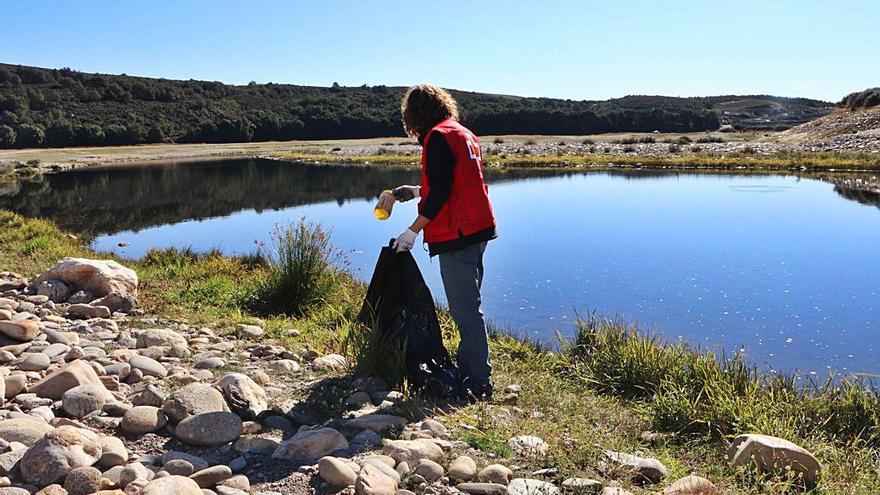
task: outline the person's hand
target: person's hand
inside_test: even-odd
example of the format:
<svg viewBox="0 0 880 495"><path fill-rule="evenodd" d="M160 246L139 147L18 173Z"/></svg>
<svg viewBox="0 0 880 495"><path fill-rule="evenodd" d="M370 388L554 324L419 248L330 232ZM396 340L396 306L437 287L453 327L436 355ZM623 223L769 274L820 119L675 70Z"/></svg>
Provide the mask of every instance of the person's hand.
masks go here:
<svg viewBox="0 0 880 495"><path fill-rule="evenodd" d="M397 187L392 190L392 194L397 201L404 202L420 197L420 186L402 185Z"/></svg>
<svg viewBox="0 0 880 495"><path fill-rule="evenodd" d="M399 235L392 246L395 251L398 252L408 251L412 249L415 243L418 234L409 229L408 229Z"/></svg>

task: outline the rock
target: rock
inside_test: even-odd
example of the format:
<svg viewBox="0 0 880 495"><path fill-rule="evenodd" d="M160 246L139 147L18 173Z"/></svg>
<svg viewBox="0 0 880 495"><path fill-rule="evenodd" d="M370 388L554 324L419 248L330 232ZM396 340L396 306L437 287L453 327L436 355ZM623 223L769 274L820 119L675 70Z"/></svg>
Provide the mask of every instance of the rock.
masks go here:
<svg viewBox="0 0 880 495"><path fill-rule="evenodd" d="M258 326L254 325L239 324L237 328L240 335L244 338L250 340L258 340L262 337L263 333L263 329Z"/></svg>
<svg viewBox="0 0 880 495"><path fill-rule="evenodd" d="M39 276L31 282L31 287L39 287L42 282L52 280L59 280L75 290L82 290L90 292L96 296L101 297L111 293L137 296L138 277L134 271L112 260L94 260L78 258L63 258L53 267Z"/></svg>
<svg viewBox="0 0 880 495"><path fill-rule="evenodd" d="M184 460L190 463L196 471L207 468L209 465L207 461L200 457L182 452L171 450L162 455L161 461L164 465L175 460Z"/></svg>
<svg viewBox="0 0 880 495"><path fill-rule="evenodd" d="M604 487L600 493L600 495L633 495L632 493L622 488L618 487Z"/></svg>
<svg viewBox="0 0 880 495"><path fill-rule="evenodd" d="M231 410L237 413L246 419L254 418L262 412L268 409L268 404L265 390L261 387L248 376L240 373L228 373L218 381L217 386L222 392Z"/></svg>
<svg viewBox="0 0 880 495"><path fill-rule="evenodd" d="M123 486L127 485L138 479L149 481L153 479L154 475L153 471L149 469L141 462L134 462L124 467L119 475L119 484Z"/></svg>
<svg viewBox="0 0 880 495"><path fill-rule="evenodd" d="M508 442L509 447L515 452L520 455L532 457L543 457L547 452L549 447L544 440L538 437L525 435L527 436L519 436L509 439Z"/></svg>
<svg viewBox="0 0 880 495"><path fill-rule="evenodd" d="M606 460L600 467L600 470L612 475L616 474L621 475L630 476L634 482L641 483L658 483L668 474L668 470L658 459L641 457L630 454L612 451L605 451L603 454Z"/></svg>
<svg viewBox="0 0 880 495"><path fill-rule="evenodd" d="M370 465L377 467L381 472L395 481L395 482L400 483L401 479L401 474L397 471L393 465L383 462L375 456L370 457L363 461L363 466ZM402 471L409 470L407 463L401 463L398 465L403 467Z"/></svg>
<svg viewBox="0 0 880 495"><path fill-rule="evenodd" d="M341 459L327 456L320 459L318 465L319 476L326 482L332 486L338 488L343 488L355 484L356 474L346 462Z"/></svg>
<svg viewBox="0 0 880 495"><path fill-rule="evenodd" d="M269 384L272 380L268 374L261 370L252 370L248 372L250 377L258 384L262 386Z"/></svg>
<svg viewBox="0 0 880 495"><path fill-rule="evenodd" d="M596 480L585 478L568 478L562 482L562 490L568 492L578 494L597 494L604 488L601 482Z"/></svg>
<svg viewBox="0 0 880 495"><path fill-rule="evenodd" d="M558 493L559 489L551 483L539 480L533 479L516 478L511 481L507 488L509 495L554 495Z"/></svg>
<svg viewBox="0 0 880 495"><path fill-rule="evenodd" d="M133 356L129 361L129 363L133 369L139 370L146 376L152 376L160 378L166 377L168 373L166 368L160 363L154 359L141 355Z"/></svg>
<svg viewBox="0 0 880 495"><path fill-rule="evenodd" d="M13 398L26 389L27 385L27 376L21 372L3 377L4 385L0 387L3 388L5 398L9 399ZM1 400L0 404L2 404Z"/></svg>
<svg viewBox="0 0 880 495"><path fill-rule="evenodd" d="M97 464L100 467L104 469L125 464L128 460L128 451L124 444L119 438L111 436L105 436L100 438L99 442L102 449L102 454Z"/></svg>
<svg viewBox="0 0 880 495"><path fill-rule="evenodd" d="M476 478L479 482L503 485L508 485L513 475L512 471L505 466L498 464L493 464L484 468L478 473Z"/></svg>
<svg viewBox="0 0 880 495"><path fill-rule="evenodd" d="M231 477L232 475L232 471L227 465L216 465L196 472L189 477L198 484L202 488L209 488Z"/></svg>
<svg viewBox="0 0 880 495"><path fill-rule="evenodd" d="M758 434L745 434L735 438L728 451L728 458L733 468L754 463L762 471L778 473L788 469L801 474L805 483L809 486L814 486L817 482L821 470L821 466L817 459L807 450L787 440L781 438Z"/></svg>
<svg viewBox="0 0 880 495"><path fill-rule="evenodd" d="M23 479L29 483L39 486L45 486L63 479L71 470L81 467L88 467L97 462L101 455L101 449L100 445L82 433L79 429L69 426L61 426L47 434L26 451L20 463L20 470Z"/></svg>
<svg viewBox="0 0 880 495"><path fill-rule="evenodd" d="M103 306L108 308L112 312L119 312L128 313L137 307L137 299L133 296L129 294L121 294L111 293L94 300L89 304L96 306Z"/></svg>
<svg viewBox="0 0 880 495"><path fill-rule="evenodd" d="M37 396L56 400L62 399L64 392L72 388L82 385L88 384L103 385L97 374L90 364L84 360L75 360L52 373L35 384L31 387L31 391L37 394Z"/></svg>
<svg viewBox="0 0 880 495"><path fill-rule="evenodd" d="M425 431L431 432L432 436L436 438L443 438L448 437L449 434L447 428L443 424L438 421L430 419L425 419L419 426L420 430Z"/></svg>
<svg viewBox="0 0 880 495"><path fill-rule="evenodd" d="M102 485L102 472L92 467L80 467L70 471L65 478L63 487L69 495L89 495L94 493L101 489Z"/></svg>
<svg viewBox="0 0 880 495"><path fill-rule="evenodd" d="M258 453L270 455L279 447L280 442L270 438L254 437L241 437L233 445L234 450L239 452L254 453Z"/></svg>
<svg viewBox="0 0 880 495"><path fill-rule="evenodd" d="M676 481L664 489L663 495L716 495L718 492L717 487L709 480L700 476L690 475Z"/></svg>
<svg viewBox="0 0 880 495"><path fill-rule="evenodd" d="M429 459L422 459L415 465L414 470L415 474L422 476L429 484L434 482L444 476L444 468L439 464Z"/></svg>
<svg viewBox="0 0 880 495"><path fill-rule="evenodd" d="M48 355L41 353L24 353L21 358L18 364L18 368L23 371L42 371L48 369L51 364L51 360Z"/></svg>
<svg viewBox="0 0 880 495"><path fill-rule="evenodd" d="M15 340L23 342L29 342L34 340L39 333L39 326L36 322L28 320L18 320L14 321L0 320L0 333Z"/></svg>
<svg viewBox="0 0 880 495"><path fill-rule="evenodd" d="M147 329L137 334L136 349L147 348L156 346L171 347L179 347L188 348L188 344L186 338L176 331L168 329Z"/></svg>
<svg viewBox="0 0 880 495"><path fill-rule="evenodd" d="M14 487L4 487L0 489L0 495L29 495L32 493L26 489L22 488ZM57 495L66 495L60 493ZM55 495L54 493L50 495Z"/></svg>
<svg viewBox="0 0 880 495"><path fill-rule="evenodd" d="M193 415L208 412L229 411L223 396L216 388L203 384L190 384L175 391L167 397L162 405L162 409L171 420L177 423Z"/></svg>
<svg viewBox="0 0 880 495"><path fill-rule="evenodd" d="M93 319L94 318L110 318L112 314L109 308L105 306L95 306L88 304L71 304L67 310L67 316L73 318Z"/></svg>
<svg viewBox="0 0 880 495"><path fill-rule="evenodd" d="M245 492L250 491L250 482L247 476L241 475L237 475L220 482L217 486L218 490L222 488L227 488L239 490Z"/></svg>
<svg viewBox="0 0 880 495"><path fill-rule="evenodd" d="M66 301L69 297L71 292L69 286L62 281L58 280L45 280L37 285L37 294L47 296L52 301L56 303L61 303Z"/></svg>
<svg viewBox="0 0 880 495"><path fill-rule="evenodd" d="M503 495L507 494L507 485L488 483L462 483L457 485L456 484L456 489L462 492L472 495Z"/></svg>
<svg viewBox="0 0 880 495"><path fill-rule="evenodd" d="M405 418L397 416L382 414L369 414L351 419L346 422L346 426L353 429L358 429L374 431L380 435L391 431L398 432L402 431L406 426L408 422Z"/></svg>
<svg viewBox="0 0 880 495"><path fill-rule="evenodd" d="M163 465L162 469L172 475L186 476L188 477L193 474L194 468L191 463L183 459L174 459Z"/></svg>
<svg viewBox="0 0 880 495"><path fill-rule="evenodd" d="M397 462L408 462L412 464L416 461L422 459L429 459L435 462L441 462L444 455L442 450L437 444L430 440L420 439L416 440L396 440L386 441L384 449L385 453L391 457Z"/></svg>
<svg viewBox="0 0 880 495"><path fill-rule="evenodd" d="M449 467L448 475L451 480L462 482L466 482L472 480L476 474L477 470L477 466L475 462L470 456L462 455L453 460Z"/></svg>
<svg viewBox="0 0 880 495"><path fill-rule="evenodd" d="M201 360L197 362L194 366L195 369L208 370L214 369L226 366L226 361L219 357L210 357Z"/></svg>
<svg viewBox="0 0 880 495"><path fill-rule="evenodd" d="M311 363L316 371L344 371L348 365L346 359L342 356L338 354L330 354L317 358Z"/></svg>
<svg viewBox="0 0 880 495"><path fill-rule="evenodd" d="M321 458L338 450L347 449L349 445L345 437L333 428L324 428L301 431L281 444L271 456L276 459L284 459L294 461L307 461Z"/></svg>
<svg viewBox="0 0 880 495"><path fill-rule="evenodd" d="M33 445L45 435L53 430L53 427L41 420L28 417L19 417L0 421L0 439L9 442L18 442L29 447Z"/></svg>
<svg viewBox="0 0 880 495"><path fill-rule="evenodd" d="M282 360L273 361L269 363L268 368L273 371L290 373L299 372L301 368L299 364L295 361L290 359L280 359Z"/></svg>
<svg viewBox="0 0 880 495"><path fill-rule="evenodd" d="M163 411L156 407L150 406L135 406L128 410L124 415L119 425L121 429L127 433L138 435L157 431L165 426L167 422L167 418Z"/></svg>
<svg viewBox="0 0 880 495"><path fill-rule="evenodd" d="M163 390L152 384L147 384L142 390L130 397L132 404L136 406L143 405L158 407L163 407L164 403L166 399L166 395ZM165 410L166 416L174 420L168 410Z"/></svg>
<svg viewBox="0 0 880 495"><path fill-rule="evenodd" d="M355 493L358 495L394 495L397 489L397 482L385 474L376 465L365 465L358 474L355 483Z"/></svg>
<svg viewBox="0 0 880 495"><path fill-rule="evenodd" d="M201 446L219 446L236 440L242 434L242 419L234 413L221 411L202 413L188 417L179 423L175 429L175 437L189 444Z"/></svg>
<svg viewBox="0 0 880 495"><path fill-rule="evenodd" d="M149 482L138 495L203 495L203 492L197 483L191 479L186 477L172 475L155 479Z"/></svg>
<svg viewBox="0 0 880 495"><path fill-rule="evenodd" d="M102 386L91 384L85 384L73 388L66 391L62 397L62 406L65 412L76 418L81 418L91 413L102 410L105 404L108 394L106 388Z"/></svg>

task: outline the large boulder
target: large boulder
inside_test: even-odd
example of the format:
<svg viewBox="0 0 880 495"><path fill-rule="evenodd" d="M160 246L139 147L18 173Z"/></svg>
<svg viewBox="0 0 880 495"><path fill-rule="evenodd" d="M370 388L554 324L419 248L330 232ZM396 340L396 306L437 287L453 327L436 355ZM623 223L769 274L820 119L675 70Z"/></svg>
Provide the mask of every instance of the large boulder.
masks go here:
<svg viewBox="0 0 880 495"><path fill-rule="evenodd" d="M604 451L605 461L600 463L600 470L611 476L631 476L633 482L641 484L648 483L658 483L668 474L668 470L662 462L654 458L648 458L626 453L611 451Z"/></svg>
<svg viewBox="0 0 880 495"><path fill-rule="evenodd" d="M261 387L248 376L240 373L228 373L219 380L216 385L222 392L231 410L246 418L254 418L262 412L268 409L268 404L265 390Z"/></svg>
<svg viewBox="0 0 880 495"><path fill-rule="evenodd" d="M560 492L557 487L551 483L535 479L517 478L512 480L508 486L508 495L555 495Z"/></svg>
<svg viewBox="0 0 880 495"><path fill-rule="evenodd" d="M188 417L179 423L175 429L175 436L182 441L191 445L206 446L219 446L236 440L242 434L243 426L241 418L234 413L219 411L217 412L207 412Z"/></svg>
<svg viewBox="0 0 880 495"><path fill-rule="evenodd" d="M663 495L715 495L719 492L717 488L709 479L694 475L689 475L676 481L664 489Z"/></svg>
<svg viewBox="0 0 880 495"><path fill-rule="evenodd" d="M398 462L407 462L412 465L416 461L422 459L429 459L435 462L441 462L444 456L443 451L433 440L421 439L415 440L392 440L384 442L384 452Z"/></svg>
<svg viewBox="0 0 880 495"><path fill-rule="evenodd" d="M176 423L182 421L188 417L205 412L227 411L229 410L222 394L216 389L208 385L194 383L183 387L175 391L165 399L162 408L170 420Z"/></svg>
<svg viewBox="0 0 880 495"><path fill-rule="evenodd" d="M111 294L137 296L138 278L136 272L112 260L95 260L69 257L61 260L53 267L31 281L31 286L36 288L45 281L54 280L60 280L76 291L83 290L91 293L98 298Z"/></svg>
<svg viewBox="0 0 880 495"><path fill-rule="evenodd" d="M308 430L298 433L281 444L272 455L273 458L297 461L309 461L318 459L339 450L347 449L349 445L345 437L335 429L325 427L313 430Z"/></svg>
<svg viewBox="0 0 880 495"><path fill-rule="evenodd" d="M92 466L100 459L102 452L100 444L75 427L67 426L62 426L50 432L28 449L20 463L20 471L25 481L36 486L45 486L60 481L73 469Z"/></svg>
<svg viewBox="0 0 880 495"><path fill-rule="evenodd" d="M814 486L818 479L821 469L819 461L807 450L785 439L759 434L745 434L735 438L728 451L728 458L733 468L754 463L762 471L777 473L784 472L789 469L802 475L804 481L807 485Z"/></svg>
<svg viewBox="0 0 880 495"><path fill-rule="evenodd" d="M66 391L78 386L88 384L98 385L103 387L103 384L95 371L87 361L83 360L75 360L47 376L35 384L30 389L31 392L35 393L40 397L56 400L60 400Z"/></svg>
<svg viewBox="0 0 880 495"><path fill-rule="evenodd" d="M12 339L23 342L29 342L35 339L39 333L39 326L36 322L28 320L20 320L14 321L0 320L0 333Z"/></svg>
<svg viewBox="0 0 880 495"><path fill-rule="evenodd" d="M196 482L189 478L181 476L172 475L154 479L147 484L140 493L140 495L203 495L202 490Z"/></svg>
<svg viewBox="0 0 880 495"><path fill-rule="evenodd" d="M156 346L174 347L178 346L186 348L188 345L186 338L176 331L169 329L147 329L140 332L137 336L136 348L146 348Z"/></svg>
<svg viewBox="0 0 880 495"><path fill-rule="evenodd" d="M18 417L0 421L0 439L9 442L18 442L27 446L31 446L41 439L47 433L53 430L53 427L41 419L26 417Z"/></svg>
<svg viewBox="0 0 880 495"><path fill-rule="evenodd" d="M388 476L379 468L376 465L368 464L361 469L357 476L355 484L355 493L358 495L395 495L398 484L396 480Z"/></svg>

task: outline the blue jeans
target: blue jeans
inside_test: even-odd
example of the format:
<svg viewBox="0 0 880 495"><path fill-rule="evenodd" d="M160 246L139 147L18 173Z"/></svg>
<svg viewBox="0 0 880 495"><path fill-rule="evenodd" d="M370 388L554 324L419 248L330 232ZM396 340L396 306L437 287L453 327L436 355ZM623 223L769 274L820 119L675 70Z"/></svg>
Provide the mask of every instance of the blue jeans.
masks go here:
<svg viewBox="0 0 880 495"><path fill-rule="evenodd" d="M457 355L457 363L461 374L470 389L477 392L490 391L492 370L489 358L488 338L486 326L481 309L481 297L480 292L483 275L483 256L488 242L481 242L458 251L439 254L440 271L450 312L460 332L460 342Z"/></svg>

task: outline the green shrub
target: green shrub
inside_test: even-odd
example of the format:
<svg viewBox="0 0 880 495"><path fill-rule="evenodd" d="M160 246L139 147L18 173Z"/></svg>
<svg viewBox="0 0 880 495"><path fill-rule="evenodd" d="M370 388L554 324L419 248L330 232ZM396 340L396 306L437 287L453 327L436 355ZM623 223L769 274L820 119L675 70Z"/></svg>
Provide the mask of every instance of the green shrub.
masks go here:
<svg viewBox="0 0 880 495"><path fill-rule="evenodd" d="M741 149L741 153L746 154L755 154L757 151L751 146L747 146Z"/></svg>
<svg viewBox="0 0 880 495"><path fill-rule="evenodd" d="M341 256L331 244L329 236L319 224L311 223L301 219L298 223L276 228L273 237L274 249L266 256L269 268L266 276L258 281L244 302L253 311L264 314L284 314L294 316L305 316L315 309L328 302L338 284L338 264L341 260Z"/></svg>
<svg viewBox="0 0 880 495"><path fill-rule="evenodd" d="M679 153L681 150L680 146L674 143L670 143L668 147L668 151L671 153Z"/></svg>
<svg viewBox="0 0 880 495"><path fill-rule="evenodd" d="M494 144L501 144L505 143L505 141L504 139L500 137L496 137L493 141Z"/></svg>
<svg viewBox="0 0 880 495"><path fill-rule="evenodd" d="M676 142L680 145L684 145L692 143L692 141L689 137L685 136L680 136Z"/></svg>
<svg viewBox="0 0 880 495"><path fill-rule="evenodd" d="M695 141L698 143L722 143L726 141L721 137L716 136L706 135L707 136L702 136Z"/></svg>
<svg viewBox="0 0 880 495"><path fill-rule="evenodd" d="M16 140L16 133L14 129L6 125L0 125L0 147L12 147Z"/></svg>
<svg viewBox="0 0 880 495"><path fill-rule="evenodd" d="M623 150L624 153L628 153L635 152L635 147L631 145L628 145L624 147Z"/></svg>

